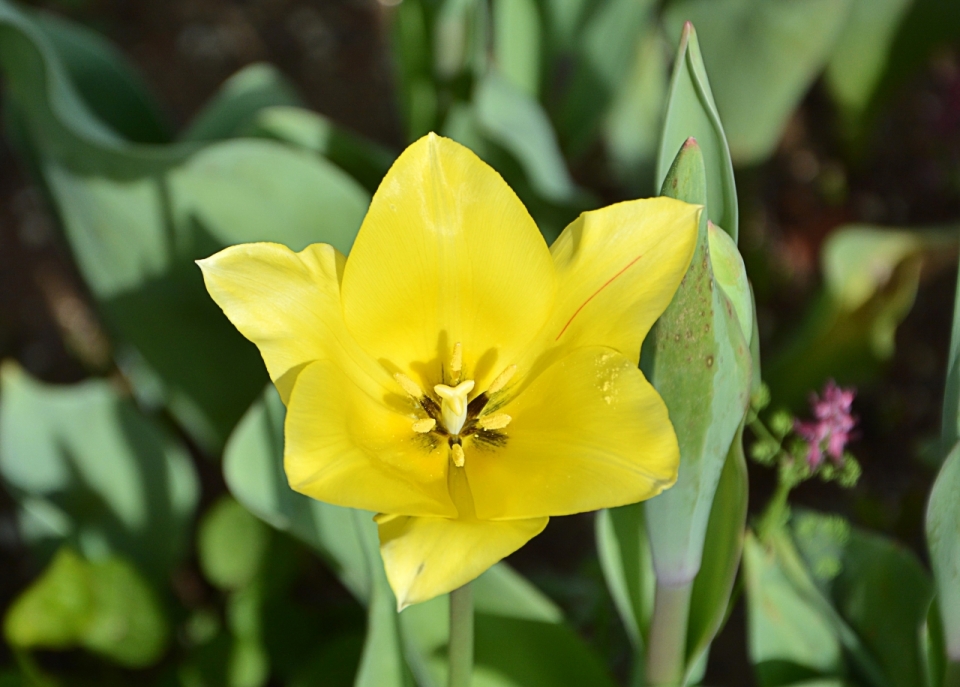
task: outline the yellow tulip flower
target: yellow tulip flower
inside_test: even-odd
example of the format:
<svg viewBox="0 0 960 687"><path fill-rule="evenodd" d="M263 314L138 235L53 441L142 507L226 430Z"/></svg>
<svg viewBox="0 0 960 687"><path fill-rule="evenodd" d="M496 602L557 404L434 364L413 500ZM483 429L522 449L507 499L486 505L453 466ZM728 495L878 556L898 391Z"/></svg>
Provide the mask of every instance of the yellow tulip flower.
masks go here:
<svg viewBox="0 0 960 687"><path fill-rule="evenodd" d="M257 345L286 407L284 467L292 489L328 503L377 512L382 558L400 608L459 588L541 532L550 517L633 503L653 496L675 483L680 455L664 403L637 368L642 340L672 297L689 264L696 242L700 208L667 198L630 201L583 214L548 248L527 210L500 176L465 147L431 133L406 149L382 179L348 259L330 245L315 244L298 253L273 243L235 245L199 262L208 291L239 331Z"/></svg>

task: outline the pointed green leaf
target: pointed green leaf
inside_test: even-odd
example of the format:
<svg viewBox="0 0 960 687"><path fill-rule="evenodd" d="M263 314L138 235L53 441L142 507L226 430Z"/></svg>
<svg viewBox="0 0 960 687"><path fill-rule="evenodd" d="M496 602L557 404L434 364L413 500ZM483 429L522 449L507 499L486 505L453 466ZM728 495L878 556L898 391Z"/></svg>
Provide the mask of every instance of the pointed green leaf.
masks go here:
<svg viewBox="0 0 960 687"><path fill-rule="evenodd" d="M261 62L243 68L224 82L218 91L191 122L181 136L184 141L199 141L225 139L237 136L261 110L276 106L295 106L302 105L293 85L273 66Z"/></svg>
<svg viewBox="0 0 960 687"><path fill-rule="evenodd" d="M662 188L673 160L682 144L691 137L695 139L702 152L706 173L706 202L698 201L705 205L707 218L725 230L736 240L738 236L738 209L735 183L729 148L713 97L701 54L696 32L691 24L685 24L683 30L671 80L664 123L657 160L656 185L658 189Z"/></svg>
<svg viewBox="0 0 960 687"><path fill-rule="evenodd" d="M644 343L641 366L666 403L680 446L680 467L677 485L644 504L654 564L659 584L675 585L691 583L700 568L707 527L716 489L732 441L746 411L752 367L749 348L729 299L714 284L706 217L701 218L700 236L689 269L674 298ZM695 141L689 140L682 147L663 184L663 194L701 204L708 191L702 154Z"/></svg>
<svg viewBox="0 0 960 687"><path fill-rule="evenodd" d="M739 164L756 164L772 153L791 114L826 64L839 37L852 5L852 0L792 0L788 2L765 0L681 0L671 4L666 13L665 20L672 36L680 36L686 22L692 22L699 30L704 62L708 65L718 110L722 118L733 157ZM711 215L711 219L730 232L731 228Z"/></svg>

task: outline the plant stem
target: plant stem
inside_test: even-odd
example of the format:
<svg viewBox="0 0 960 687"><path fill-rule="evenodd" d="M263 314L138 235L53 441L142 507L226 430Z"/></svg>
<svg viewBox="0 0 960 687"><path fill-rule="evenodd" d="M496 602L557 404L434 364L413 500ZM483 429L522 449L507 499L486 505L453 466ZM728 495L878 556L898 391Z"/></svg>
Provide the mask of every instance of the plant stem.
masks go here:
<svg viewBox="0 0 960 687"><path fill-rule="evenodd" d="M448 687L469 687L471 682L474 656L474 614L472 590L469 583L450 593L450 613L449 658L449 676Z"/></svg>
<svg viewBox="0 0 960 687"><path fill-rule="evenodd" d="M646 668L647 684L651 687L671 687L680 685L685 667L686 639L692 585L692 581L678 585L669 585L658 583L656 587L654 608L649 637L649 648Z"/></svg>

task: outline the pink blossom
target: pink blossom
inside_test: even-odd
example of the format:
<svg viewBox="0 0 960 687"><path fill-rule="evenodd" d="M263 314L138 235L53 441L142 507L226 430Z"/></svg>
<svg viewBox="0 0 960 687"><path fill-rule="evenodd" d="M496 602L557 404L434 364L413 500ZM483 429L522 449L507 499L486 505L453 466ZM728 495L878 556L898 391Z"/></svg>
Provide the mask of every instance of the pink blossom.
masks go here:
<svg viewBox="0 0 960 687"><path fill-rule="evenodd" d="M795 422L794 431L811 445L806 459L813 470L822 462L824 450L836 464L842 460L845 445L852 439L852 432L857 420L850 412L855 393L854 389L842 389L831 380L825 385L822 397L811 394L811 406L816 420L811 422Z"/></svg>

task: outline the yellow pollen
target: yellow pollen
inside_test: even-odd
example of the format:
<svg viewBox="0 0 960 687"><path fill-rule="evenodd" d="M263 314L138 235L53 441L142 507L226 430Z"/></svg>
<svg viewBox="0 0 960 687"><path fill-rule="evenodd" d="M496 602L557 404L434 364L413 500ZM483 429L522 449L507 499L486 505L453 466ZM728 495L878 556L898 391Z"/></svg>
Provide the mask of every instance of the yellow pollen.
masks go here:
<svg viewBox="0 0 960 687"><path fill-rule="evenodd" d="M456 467L463 467L465 460L465 455L462 446L459 444L453 444L452 449L452 453L453 461Z"/></svg>
<svg viewBox="0 0 960 687"><path fill-rule="evenodd" d="M436 425L436 420L432 418L416 420L412 425L412 428L414 432L423 434L432 431Z"/></svg>
<svg viewBox="0 0 960 687"><path fill-rule="evenodd" d="M481 428L487 430L497 430L505 428L512 420L512 416L502 413L491 415L479 418L478 423Z"/></svg>
<svg viewBox="0 0 960 687"><path fill-rule="evenodd" d="M395 379L407 394L416 399L422 398L424 394L421 388L412 380L407 376L399 372L394 375Z"/></svg>
<svg viewBox="0 0 960 687"><path fill-rule="evenodd" d="M468 404L468 394L473 390L475 383L472 379L459 383L455 388L440 383L433 388L441 400L441 414L443 423L448 433L455 436L459 434L466 420Z"/></svg>
<svg viewBox="0 0 960 687"><path fill-rule="evenodd" d="M451 357L450 368L451 375L454 381L459 381L460 376L462 369L463 358L462 353L462 346L461 342L457 342L454 347L453 352Z"/></svg>
<svg viewBox="0 0 960 687"><path fill-rule="evenodd" d="M493 394L504 388L514 375L517 369L517 365L511 365L502 371L493 381L486 391L488 395Z"/></svg>

